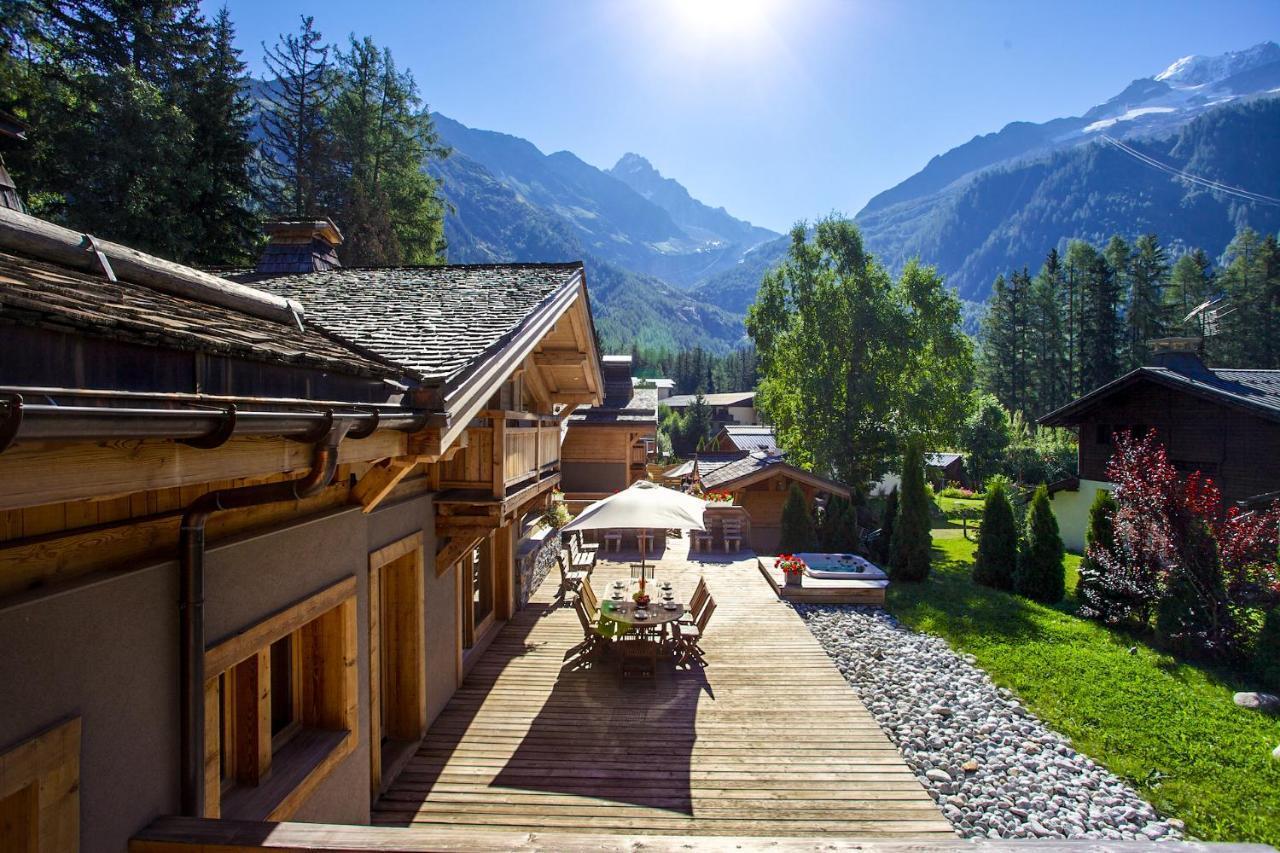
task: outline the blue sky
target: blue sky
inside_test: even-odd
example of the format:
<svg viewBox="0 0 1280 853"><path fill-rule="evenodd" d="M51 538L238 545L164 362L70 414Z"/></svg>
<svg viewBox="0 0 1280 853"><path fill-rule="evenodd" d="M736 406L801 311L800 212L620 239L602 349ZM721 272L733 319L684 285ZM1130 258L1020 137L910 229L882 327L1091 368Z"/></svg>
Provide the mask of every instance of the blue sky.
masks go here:
<svg viewBox="0 0 1280 853"><path fill-rule="evenodd" d="M247 62L260 73L262 44L297 26L299 13L312 14L326 39L344 41L348 34L370 35L413 71L430 107L468 125L525 136L545 152L568 149L595 166L609 167L626 151L639 152L701 200L776 230L834 210L854 215L871 196L917 171L934 155L1016 120L1038 121L1082 112L1116 94L1133 79L1152 75L1182 55L1220 53L1280 38L1280 2L1273 0L1050 2L944 2L937 0L504 0L367 2L227 0Z"/></svg>

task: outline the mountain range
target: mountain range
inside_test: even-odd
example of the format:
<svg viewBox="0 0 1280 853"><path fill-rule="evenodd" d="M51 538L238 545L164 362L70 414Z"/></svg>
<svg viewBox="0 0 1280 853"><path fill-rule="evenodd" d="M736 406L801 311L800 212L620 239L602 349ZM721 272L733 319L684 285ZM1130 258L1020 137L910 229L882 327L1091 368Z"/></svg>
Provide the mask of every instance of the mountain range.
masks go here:
<svg viewBox="0 0 1280 853"><path fill-rule="evenodd" d="M1080 115L1038 123L1015 122L935 156L919 172L874 196L856 216L868 248L894 273L915 256L936 267L965 302L966 325L973 329L995 276L1023 266L1037 268L1048 250L1078 238L1100 243L1116 233L1131 237L1154 231L1174 252L1195 245L1218 257L1241 224L1270 233L1280 229L1280 205L1209 189L1175 174L1179 172L1280 198L1280 45L1267 41L1246 50L1211 57L1185 56ZM718 352L744 342L743 318L764 272L784 258L790 239L699 200L637 153L626 153L610 169L595 168L567 150L546 154L524 138L471 127L433 112L434 127L453 153L430 164L449 206L445 228L450 262L585 260L598 332L607 348L638 346L673 350L699 345Z"/></svg>

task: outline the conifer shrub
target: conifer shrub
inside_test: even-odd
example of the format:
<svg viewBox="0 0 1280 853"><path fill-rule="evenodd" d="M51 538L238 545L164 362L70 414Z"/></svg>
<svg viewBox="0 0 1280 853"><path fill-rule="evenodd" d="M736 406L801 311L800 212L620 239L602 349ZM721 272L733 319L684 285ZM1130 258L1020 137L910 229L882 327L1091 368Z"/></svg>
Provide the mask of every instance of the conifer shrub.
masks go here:
<svg viewBox="0 0 1280 853"><path fill-rule="evenodd" d="M896 486L888 493L882 512L879 537L876 541L876 559L883 564L887 564L889 556L893 532L896 521L899 505L899 493Z"/></svg>
<svg viewBox="0 0 1280 853"><path fill-rule="evenodd" d="M859 545L859 535L855 508L848 500L838 496L833 496L826 505L819 531L819 540L824 551L831 553L853 553Z"/></svg>
<svg viewBox="0 0 1280 853"><path fill-rule="evenodd" d="M1276 606L1267 611L1255 642L1252 659L1254 672L1261 681L1273 690L1280 690L1280 606Z"/></svg>
<svg viewBox="0 0 1280 853"><path fill-rule="evenodd" d="M779 552L783 554L792 554L817 551L818 545L814 522L804 492L796 485L792 485L782 511Z"/></svg>
<svg viewBox="0 0 1280 853"><path fill-rule="evenodd" d="M1035 491L1027 513L1025 542L1019 552L1014 579L1014 590L1019 594L1045 604L1053 604L1061 601L1065 593L1065 551L1051 506L1047 486L1041 484Z"/></svg>
<svg viewBox="0 0 1280 853"><path fill-rule="evenodd" d="M1012 507L1007 494L1006 484L1003 478L993 477L987 487L974 565L973 578L976 583L1002 590L1011 590L1017 565L1018 535Z"/></svg>
<svg viewBox="0 0 1280 853"><path fill-rule="evenodd" d="M1114 547L1114 527L1113 520L1116 509L1115 499L1109 490L1099 488L1090 507L1085 537L1085 552L1080 565L1076 596L1080 603L1082 615L1095 619L1099 614L1113 610L1116 604L1108 599L1110 586L1103 574L1104 570L1092 556L1100 549L1110 552Z"/></svg>
<svg viewBox="0 0 1280 853"><path fill-rule="evenodd" d="M908 445L903 461L901 476L901 491L898 514L894 527L890 550L890 575L895 581L922 582L929 574L931 555L930 499L926 491L923 452L920 441L913 439Z"/></svg>

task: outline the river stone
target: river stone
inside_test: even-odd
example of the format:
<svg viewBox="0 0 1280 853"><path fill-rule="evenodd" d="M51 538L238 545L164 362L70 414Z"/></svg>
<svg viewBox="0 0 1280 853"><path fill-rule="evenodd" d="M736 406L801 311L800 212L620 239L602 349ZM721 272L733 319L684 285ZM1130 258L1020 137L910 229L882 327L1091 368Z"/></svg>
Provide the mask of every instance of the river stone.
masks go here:
<svg viewBox="0 0 1280 853"><path fill-rule="evenodd" d="M1273 694L1257 692L1236 692L1233 698L1236 705L1241 707L1259 710L1270 713L1280 712L1280 697Z"/></svg>
<svg viewBox="0 0 1280 853"><path fill-rule="evenodd" d="M997 686L973 661L952 651L941 637L914 633L880 608L825 605L788 605L797 611L844 678L899 751L906 764L960 837L1002 839L1059 837L1136 841L1182 838L1182 825L1163 819L1130 787L1072 747L1069 741L1030 713L1011 690Z"/></svg>

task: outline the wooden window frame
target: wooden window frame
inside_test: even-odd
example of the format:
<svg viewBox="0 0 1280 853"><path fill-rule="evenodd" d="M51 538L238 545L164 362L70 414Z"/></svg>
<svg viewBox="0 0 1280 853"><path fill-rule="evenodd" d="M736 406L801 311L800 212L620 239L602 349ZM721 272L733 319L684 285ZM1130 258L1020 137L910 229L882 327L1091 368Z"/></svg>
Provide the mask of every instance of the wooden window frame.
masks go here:
<svg viewBox="0 0 1280 853"><path fill-rule="evenodd" d="M350 576L211 646L205 651L205 817L232 817L257 820L286 820L303 804L321 782L355 749L358 731L356 577ZM285 637L292 637L292 712L296 722L273 736L271 705L271 646Z"/></svg>
<svg viewBox="0 0 1280 853"><path fill-rule="evenodd" d="M0 753L0 826L6 828L0 834L0 846L15 853L72 853L80 848L79 762L81 735L81 719L77 717L59 724Z"/></svg>
<svg viewBox="0 0 1280 853"><path fill-rule="evenodd" d="M369 668L371 795L376 800L425 733L427 725L425 637L425 558L422 532L418 532L369 554ZM387 743L383 744L384 714L388 711ZM393 676L394 684L388 685L385 679L388 673ZM391 634L392 642L383 641L386 632Z"/></svg>

